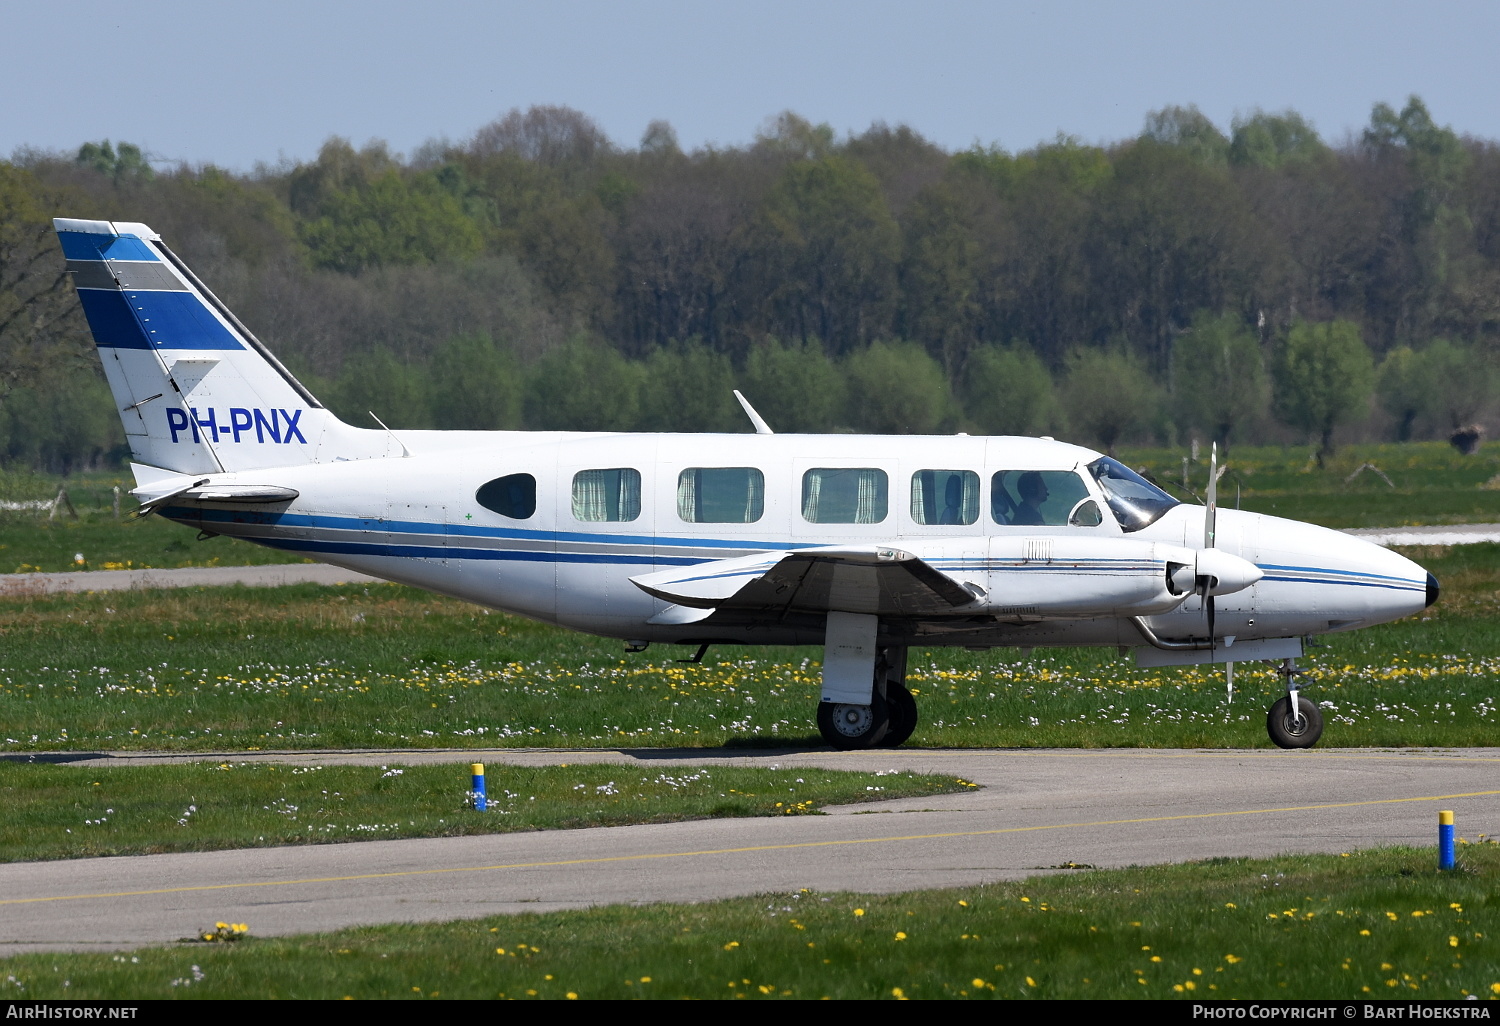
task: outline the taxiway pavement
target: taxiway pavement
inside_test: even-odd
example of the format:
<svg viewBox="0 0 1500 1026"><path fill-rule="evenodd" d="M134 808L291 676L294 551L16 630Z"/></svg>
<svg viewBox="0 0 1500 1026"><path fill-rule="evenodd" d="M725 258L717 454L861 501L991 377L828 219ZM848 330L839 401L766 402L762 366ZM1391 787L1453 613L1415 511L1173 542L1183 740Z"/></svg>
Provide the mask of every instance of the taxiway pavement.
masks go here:
<svg viewBox="0 0 1500 1026"><path fill-rule="evenodd" d="M1348 851L1381 845L1435 845L1438 810L1454 810L1460 836L1500 835L1500 749L1248 751L1096 750L900 750L878 752L677 750L578 751L540 750L254 754L255 759L309 764L452 762L459 788L467 762L487 762L492 790L504 784L504 764L606 762L619 765L623 780L696 766L739 764L933 772L962 777L983 786L960 794L829 809L826 816L721 820L455 838L386 841L0 865L0 954L32 950L121 949L177 941L219 921L247 922L256 935L282 935L388 922L443 920L624 902L688 902L794 890L886 892L1017 879L1075 864L1114 867L1229 856ZM240 753L181 755L75 753L47 758L80 766L251 757Z"/></svg>

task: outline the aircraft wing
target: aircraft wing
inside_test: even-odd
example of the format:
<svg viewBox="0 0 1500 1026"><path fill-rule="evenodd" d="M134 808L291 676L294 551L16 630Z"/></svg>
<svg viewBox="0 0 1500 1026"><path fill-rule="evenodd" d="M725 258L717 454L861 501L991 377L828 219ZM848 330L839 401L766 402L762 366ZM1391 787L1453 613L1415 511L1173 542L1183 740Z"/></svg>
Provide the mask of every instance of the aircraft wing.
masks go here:
<svg viewBox="0 0 1500 1026"><path fill-rule="evenodd" d="M906 617L949 614L976 601L976 595L917 556L889 546L840 546L763 553L683 567L632 578L633 583L654 596L675 604L661 615L669 622L691 622L702 617L688 614L683 608L781 616L791 612L816 613L835 611Z"/></svg>

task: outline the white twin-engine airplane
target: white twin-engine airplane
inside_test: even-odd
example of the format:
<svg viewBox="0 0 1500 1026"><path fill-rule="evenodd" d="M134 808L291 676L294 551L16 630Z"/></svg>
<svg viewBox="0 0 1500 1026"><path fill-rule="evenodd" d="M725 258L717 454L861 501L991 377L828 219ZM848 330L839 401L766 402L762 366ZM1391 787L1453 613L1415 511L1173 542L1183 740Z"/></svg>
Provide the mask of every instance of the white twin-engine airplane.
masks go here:
<svg viewBox="0 0 1500 1026"><path fill-rule="evenodd" d="M1214 470L1205 507L1181 503L1111 457L1044 437L776 435L742 398L756 434L404 431L352 428L323 407L144 224L58 218L54 222L128 436L141 508L210 534L229 535L532 618L624 640L633 652L651 643L724 644L825 645L818 723L826 742L841 749L899 745L917 726L917 705L904 685L909 645L1133 647L1142 666L1279 661L1288 691L1268 712L1268 734L1281 747L1310 747L1322 733L1321 713L1297 691L1302 637L1390 621L1418 612L1437 599L1437 579L1406 558L1330 529L1214 506Z"/></svg>

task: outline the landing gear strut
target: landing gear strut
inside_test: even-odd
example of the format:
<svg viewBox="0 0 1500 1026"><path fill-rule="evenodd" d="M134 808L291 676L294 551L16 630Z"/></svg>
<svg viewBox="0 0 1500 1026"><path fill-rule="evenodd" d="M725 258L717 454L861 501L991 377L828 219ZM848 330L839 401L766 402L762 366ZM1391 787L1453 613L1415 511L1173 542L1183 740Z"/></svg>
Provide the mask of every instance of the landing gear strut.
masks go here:
<svg viewBox="0 0 1500 1026"><path fill-rule="evenodd" d="M1291 659L1285 659L1279 672L1285 679L1288 694L1272 705L1267 716L1267 732L1273 743L1284 749L1311 748L1320 739L1323 729L1322 713L1315 704L1299 695L1295 680L1303 671L1296 670Z"/></svg>
<svg viewBox="0 0 1500 1026"><path fill-rule="evenodd" d="M918 714L915 700L904 684L907 656L906 647L891 646L878 651L875 662L870 705L820 702L817 717L818 727L826 743L839 750L854 750L878 747L894 748L907 740L918 725Z"/></svg>

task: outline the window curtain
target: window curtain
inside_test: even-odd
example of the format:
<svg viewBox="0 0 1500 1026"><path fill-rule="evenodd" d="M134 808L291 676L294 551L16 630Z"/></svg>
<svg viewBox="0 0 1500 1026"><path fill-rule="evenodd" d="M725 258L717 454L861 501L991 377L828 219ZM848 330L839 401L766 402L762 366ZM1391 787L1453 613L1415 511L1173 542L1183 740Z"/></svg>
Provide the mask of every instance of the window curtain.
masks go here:
<svg viewBox="0 0 1500 1026"><path fill-rule="evenodd" d="M633 469L625 469L618 472L620 477L619 484L618 514L616 518L621 521L632 521L639 518L641 510L641 474Z"/></svg>
<svg viewBox="0 0 1500 1026"><path fill-rule="evenodd" d="M762 516L764 504L764 476L759 470L751 468L745 471L746 481L747 503L743 522L750 523L758 521Z"/></svg>
<svg viewBox="0 0 1500 1026"><path fill-rule="evenodd" d="M879 501L879 480L877 476L882 474L880 470L866 469L857 471L857 499L854 522L860 524L876 523L883 519L885 512Z"/></svg>
<svg viewBox="0 0 1500 1026"><path fill-rule="evenodd" d="M679 477L677 500L679 518L686 522L697 522L697 486L698 472L695 468L682 471Z"/></svg>
<svg viewBox="0 0 1500 1026"><path fill-rule="evenodd" d="M972 524L977 521L979 513L979 483L978 476L971 472L964 472L964 494L962 510L964 524Z"/></svg>
<svg viewBox="0 0 1500 1026"><path fill-rule="evenodd" d="M611 516L608 502L609 478L619 472L607 470L589 470L580 472L574 476L572 495L572 508L575 519L586 522L595 522L619 518Z"/></svg>
<svg viewBox="0 0 1500 1026"><path fill-rule="evenodd" d="M804 474L803 483L802 517L808 523L819 523L819 501L823 479L823 472L818 470L809 470Z"/></svg>
<svg viewBox="0 0 1500 1026"><path fill-rule="evenodd" d="M930 479L932 475L930 471L919 471L913 475L911 491L911 515L915 524L924 525L929 523L926 497L930 489Z"/></svg>

